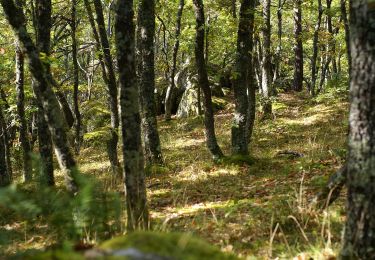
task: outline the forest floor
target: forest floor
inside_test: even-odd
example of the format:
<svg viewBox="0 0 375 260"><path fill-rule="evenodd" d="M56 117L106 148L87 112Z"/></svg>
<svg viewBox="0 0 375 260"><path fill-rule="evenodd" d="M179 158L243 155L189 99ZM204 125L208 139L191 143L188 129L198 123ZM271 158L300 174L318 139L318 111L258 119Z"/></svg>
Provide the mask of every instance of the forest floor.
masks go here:
<svg viewBox="0 0 375 260"><path fill-rule="evenodd" d="M322 212L309 208L309 203L331 174L341 166L346 155L346 142L348 119L348 103L343 95L330 93L311 100L306 94L279 94L274 104L274 120L257 121L250 149L252 158L228 158L218 163L213 162L205 145L202 117L167 122L159 121L162 147L165 159L165 166L151 168L147 183L150 210L154 229L164 231L190 232L229 252L248 258L286 258L311 256L315 259L329 259L339 248L341 233L345 217L345 203L344 194L327 210ZM108 190L115 190L122 194L123 188L121 183L108 176L109 166L104 152L94 148L87 148L82 151L79 162L83 173L97 176ZM215 117L218 141L226 155L230 155L230 133L233 105L229 105ZM8 253L24 249L42 246L37 236L49 237L35 229L24 231L25 227L20 224L19 236L7 250ZM285 151L298 152L302 157L282 155Z"/></svg>

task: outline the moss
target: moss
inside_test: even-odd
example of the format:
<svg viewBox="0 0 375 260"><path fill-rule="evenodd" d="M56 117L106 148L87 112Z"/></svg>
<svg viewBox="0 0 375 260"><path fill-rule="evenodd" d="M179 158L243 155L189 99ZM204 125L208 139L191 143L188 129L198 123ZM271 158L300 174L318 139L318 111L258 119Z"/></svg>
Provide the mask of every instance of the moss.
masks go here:
<svg viewBox="0 0 375 260"><path fill-rule="evenodd" d="M142 232L136 232L124 237L119 237L105 242L101 245L101 249L115 249L135 248L143 252L155 254L162 256L171 257L175 259L193 260L204 259L238 259L236 256L223 253L217 248L212 246L207 243L188 234L172 233Z"/></svg>
<svg viewBox="0 0 375 260"><path fill-rule="evenodd" d="M35 260L48 260L52 259L57 260L81 260L85 259L83 256L74 252L70 251L57 250L55 251L49 251L37 254L22 257L22 259Z"/></svg>

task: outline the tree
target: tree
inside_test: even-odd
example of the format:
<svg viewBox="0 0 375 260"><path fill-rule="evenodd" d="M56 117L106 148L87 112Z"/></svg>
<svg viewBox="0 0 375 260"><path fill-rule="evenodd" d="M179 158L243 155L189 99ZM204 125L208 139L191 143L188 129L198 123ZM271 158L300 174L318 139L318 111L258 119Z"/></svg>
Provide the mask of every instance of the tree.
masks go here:
<svg viewBox="0 0 375 260"><path fill-rule="evenodd" d="M294 76L293 89L296 91L302 91L303 85L303 78L304 74L303 67L303 53L302 30L302 1L300 0L294 0L294 36L295 36L294 55L295 59L294 64Z"/></svg>
<svg viewBox="0 0 375 260"><path fill-rule="evenodd" d="M45 120L43 104L36 98L34 103L37 107L37 126L39 151L41 158L41 168L42 174L47 185L53 186L55 182L54 179L53 152L53 146L51 136L46 119ZM36 3L36 44L39 52L43 53L46 58L50 56L50 48L52 20L51 16L52 10L51 0L37 0ZM72 117L71 111L64 95L58 89L56 92L61 104L65 112L64 115L68 123L70 120L75 121ZM50 63L47 58L46 60L43 65L48 72L50 72Z"/></svg>
<svg viewBox="0 0 375 260"><path fill-rule="evenodd" d="M348 197L347 220L345 230L343 249L341 255L343 259L375 259L375 253L375 167L374 163L375 157L375 134L374 130L375 118L375 111L373 108L375 104L375 50L373 47L375 43L375 4L371 1L351 1L350 10L351 15L350 24L350 44L352 52L352 64L351 85L350 89L351 101L349 122L350 128L348 147L347 176Z"/></svg>
<svg viewBox="0 0 375 260"><path fill-rule="evenodd" d="M243 0L241 3L239 20L240 19L238 31L237 50L233 83L235 106L235 110L232 128L232 154L239 154L248 155L248 143L249 139L247 135L248 133L248 108L249 106L247 93L249 86L249 68L251 68L252 58L251 52L252 44L252 25L254 17L253 2L252 0Z"/></svg>
<svg viewBox="0 0 375 260"><path fill-rule="evenodd" d="M321 25L321 21L323 13L323 9L321 0L318 0L318 16L314 31L313 40L313 55L311 61L311 81L309 89L310 93L313 97L316 93L315 90L316 86L317 74L317 62L318 54L319 46L318 48L319 40L319 33Z"/></svg>
<svg viewBox="0 0 375 260"><path fill-rule="evenodd" d="M192 0L195 8L196 26L195 53L195 57L198 76L198 83L199 87L203 90L204 96L204 116L205 130L206 140L207 146L212 155L215 160L224 156L217 142L215 133L214 114L212 104L212 98L211 89L209 84L204 53L205 25L204 6L202 0Z"/></svg>
<svg viewBox="0 0 375 260"><path fill-rule="evenodd" d="M6 138L6 131L7 131L4 117L3 112L3 106L0 102L0 187L4 186L9 185L11 181L11 177L9 173L7 165L6 152L6 147L7 143Z"/></svg>
<svg viewBox="0 0 375 260"><path fill-rule="evenodd" d="M27 182L31 181L32 178L31 149L28 137L27 124L25 113L25 105L24 82L24 57L21 49L18 42L16 42L16 82L17 104L17 110L19 125L19 131L20 141L22 149L23 165L23 172L24 180Z"/></svg>
<svg viewBox="0 0 375 260"><path fill-rule="evenodd" d="M138 34L139 70L139 75L140 97L142 112L142 127L144 138L144 142L145 158L149 164L156 163L163 163L160 141L157 125L155 101L155 76L154 53L155 18L155 0L141 0L138 9Z"/></svg>
<svg viewBox="0 0 375 260"><path fill-rule="evenodd" d="M346 3L348 2L345 0L340 0L341 14L342 19L344 23L345 35L346 48L347 52L348 68L349 76L351 72L351 58L350 39L350 35L349 22L348 17Z"/></svg>
<svg viewBox="0 0 375 260"><path fill-rule="evenodd" d="M127 220L127 229L130 231L137 229L148 229L149 221L145 183L144 162L141 138L141 121L139 109L139 93L136 74L135 57L135 26L133 21L134 15L132 0L118 0L117 5L115 19L115 38L117 53L117 61L119 65L119 76L120 98L122 133L123 144L122 148L124 159L124 165L126 196Z"/></svg>
<svg viewBox="0 0 375 260"><path fill-rule="evenodd" d="M175 41L173 49L172 60L172 65L169 85L166 93L165 104L165 117L166 121L171 119L172 101L173 94L175 90L175 78L177 66L177 56L180 44L181 23L185 2L184 0L180 0L177 15L175 31Z"/></svg>
<svg viewBox="0 0 375 260"><path fill-rule="evenodd" d="M261 82L263 103L263 110L264 118L270 118L272 114L272 107L271 96L273 92L272 86L271 71L271 0L263 0L263 20L262 35L263 43L261 68L262 70L261 76L262 80Z"/></svg>
<svg viewBox="0 0 375 260"><path fill-rule="evenodd" d="M109 103L111 115L111 137L107 143L108 156L114 173L118 172L120 165L119 165L117 149L118 141L119 118L118 107L118 92L116 79L115 72L113 67L112 56L110 50L110 46L105 26L102 5L100 0L94 0L94 4L96 15L96 19L98 27L98 33L100 40L100 44L103 57L105 73L107 81L107 86L109 94Z"/></svg>
<svg viewBox="0 0 375 260"><path fill-rule="evenodd" d="M73 72L73 94L74 112L76 120L75 121L75 150L76 154L79 154L81 138L81 116L79 106L79 72L77 52L77 38L76 34L77 28L76 8L77 2L76 0L72 0L71 5L71 14L70 25L71 29L72 49Z"/></svg>
<svg viewBox="0 0 375 260"><path fill-rule="evenodd" d="M29 68L35 82L33 86L34 91L39 102L43 104L44 113L50 130L55 148L55 152L61 169L64 174L67 187L69 191L74 193L78 191L78 186L76 180L78 172L75 160L71 152L66 131L66 123L64 119L57 100L51 86L52 85L50 72L45 69L41 60L40 61L38 50L29 35L25 26L25 17L21 9L14 4L13 0L1 0L0 2L3 8L6 17L22 47L23 52L27 54Z"/></svg>

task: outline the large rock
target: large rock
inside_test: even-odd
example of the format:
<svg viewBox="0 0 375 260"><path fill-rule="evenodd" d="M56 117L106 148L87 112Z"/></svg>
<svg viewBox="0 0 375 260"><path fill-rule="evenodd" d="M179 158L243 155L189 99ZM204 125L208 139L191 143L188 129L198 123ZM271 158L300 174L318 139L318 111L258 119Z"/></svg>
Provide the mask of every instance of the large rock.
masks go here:
<svg viewBox="0 0 375 260"><path fill-rule="evenodd" d="M185 118L199 115L198 104L198 92L196 88L192 87L187 89L186 89L182 97L176 114L177 118ZM201 99L201 106L203 109L202 97Z"/></svg>

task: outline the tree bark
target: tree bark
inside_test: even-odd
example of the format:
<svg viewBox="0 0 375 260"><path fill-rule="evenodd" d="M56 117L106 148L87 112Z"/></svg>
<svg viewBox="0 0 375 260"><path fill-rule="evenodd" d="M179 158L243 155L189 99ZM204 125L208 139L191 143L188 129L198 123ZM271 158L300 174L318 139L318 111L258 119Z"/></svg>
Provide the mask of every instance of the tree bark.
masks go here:
<svg viewBox="0 0 375 260"><path fill-rule="evenodd" d="M198 73L198 85L202 90L204 94L204 110L205 120L204 118L206 139L207 146L212 155L214 160L216 160L224 156L217 142L215 133L214 114L212 104L212 97L211 90L209 84L208 77L204 55L204 49L205 27L204 5L202 0L193 0L194 8L195 6L196 26L195 54L197 71Z"/></svg>
<svg viewBox="0 0 375 260"><path fill-rule="evenodd" d="M28 65L35 82L34 89L36 96L43 105L45 118L46 118L52 137L55 147L56 155L63 173L64 173L68 190L74 193L78 191L76 179L78 172L76 163L70 149L66 131L66 125L56 97L53 93L50 80L51 76L49 72L45 69L43 64L40 60L38 50L28 34L25 25L25 17L20 8L16 6L12 0L0 0L2 6L7 19L15 33L17 38L21 44L22 49L28 58Z"/></svg>
<svg viewBox="0 0 375 260"><path fill-rule="evenodd" d="M340 0L341 14L342 19L344 23L345 33L345 38L347 54L348 66L348 70L349 78L350 80L351 68L351 57L350 38L350 33L348 16L347 11L346 2L348 1L344 0Z"/></svg>
<svg viewBox="0 0 375 260"><path fill-rule="evenodd" d="M351 101L349 121L350 129L348 144L348 177L347 181L348 193L347 221L345 229L343 248L341 255L342 259L375 259L375 147L375 133L374 129L375 119L375 30L375 5L374 1L352 0L350 4L350 44L352 52L352 70L350 91Z"/></svg>
<svg viewBox="0 0 375 260"><path fill-rule="evenodd" d="M175 82L174 80L176 72L177 66L177 57L180 44L181 23L185 2L184 0L180 0L177 15L175 33L175 41L173 49L172 60L172 66L171 70L169 86L166 93L165 104L165 117L166 121L171 119L172 103L172 99L175 89Z"/></svg>
<svg viewBox="0 0 375 260"><path fill-rule="evenodd" d="M77 0L72 0L71 5L71 16L70 25L71 29L72 51L73 75L73 103L75 118L75 144L74 146L76 154L79 154L80 149L81 137L81 116L79 108L79 69L78 64L77 43L77 39L76 35L77 25L76 10Z"/></svg>
<svg viewBox="0 0 375 260"><path fill-rule="evenodd" d="M142 130L144 137L144 142L145 158L148 164L152 164L154 163L159 164L163 163L160 141L157 125L155 98L155 81L154 48L155 22L155 0L141 0L138 8L138 30L139 40L138 44L140 69L139 73L140 97L142 113Z"/></svg>
<svg viewBox="0 0 375 260"><path fill-rule="evenodd" d="M25 106L24 83L24 57L22 51L19 46L19 42L16 42L16 83L17 105L17 110L19 125L19 136L22 149L23 165L23 173L24 181L28 182L32 180L32 169L31 154L31 150L29 141L28 136L27 123L25 115Z"/></svg>
<svg viewBox="0 0 375 260"><path fill-rule="evenodd" d="M333 29L332 20L332 13L331 9L332 3L333 0L328 0L326 1L327 5L327 11L326 9L327 16L327 28L330 35L329 42L329 51L330 59L332 66L332 72L335 76L338 73L336 59L336 49L335 34Z"/></svg>
<svg viewBox="0 0 375 260"><path fill-rule="evenodd" d="M37 133L38 139L39 151L41 158L41 175L44 177L43 180L47 185L52 186L54 185L53 147L51 134L48 128L48 125L44 115L43 105L37 97L35 101L38 108L36 116L38 129ZM36 23L36 41L39 52L43 52L45 56L49 57L50 53L50 38L52 23L51 15L52 13L52 5L50 0L40 1L42 0L36 0L36 7L37 16ZM56 94L60 104L64 112L64 116L70 128L74 124L74 118L64 94L57 88ZM45 62L44 65L45 69L50 73L50 66L49 62Z"/></svg>
<svg viewBox="0 0 375 260"><path fill-rule="evenodd" d="M295 39L294 54L295 58L294 67L294 78L293 89L296 91L302 91L303 85L303 78L304 74L303 67L303 54L302 31L302 10L301 6L302 2L301 0L294 0L294 31Z"/></svg>
<svg viewBox="0 0 375 260"><path fill-rule="evenodd" d="M135 57L135 28L133 20L134 16L133 5L133 0L118 0L117 5L115 19L115 39L117 51L117 59L119 66L119 76L120 98L121 116L122 132L125 181L126 195L127 219L127 229L130 231L137 229L148 229L149 224L149 220L146 191L145 183L144 162L141 138L141 120L139 110L139 93L136 74Z"/></svg>
<svg viewBox="0 0 375 260"><path fill-rule="evenodd" d="M100 39L101 46L107 79L108 79L107 86L109 94L109 100L111 115L111 137L107 144L107 149L110 162L114 173L118 173L120 169L117 150L118 142L119 117L118 108L118 94L116 78L115 73L113 66L112 57L110 50L110 46L105 25L103 11L102 7L101 0L94 0L94 4L96 15L96 20L98 27L98 31Z"/></svg>
<svg viewBox="0 0 375 260"><path fill-rule="evenodd" d="M262 37L263 41L262 60L262 91L262 99L263 118L272 118L272 104L271 97L273 92L272 88L271 69L271 0L263 0L263 18Z"/></svg>
<svg viewBox="0 0 375 260"><path fill-rule="evenodd" d="M313 97L316 93L315 92L316 87L317 75L317 65L318 53L319 47L318 49L319 39L319 33L321 26L321 21L323 13L323 9L321 0L318 0L318 16L314 31L313 42L313 54L311 62L311 76L310 93Z"/></svg>
<svg viewBox="0 0 375 260"><path fill-rule="evenodd" d="M0 187L8 186L11 182L11 177L8 170L7 164L6 147L7 146L6 135L7 131L3 111L3 105L0 104Z"/></svg>
<svg viewBox="0 0 375 260"><path fill-rule="evenodd" d="M253 23L254 13L253 6L253 0L243 0L241 4L240 10L238 34L236 59L234 72L235 76L233 82L234 97L235 109L231 132L232 140L232 154L237 154L248 155L248 114L249 104L248 100L249 78L249 69L251 69L252 56L251 52L252 42L252 28L251 23Z"/></svg>

